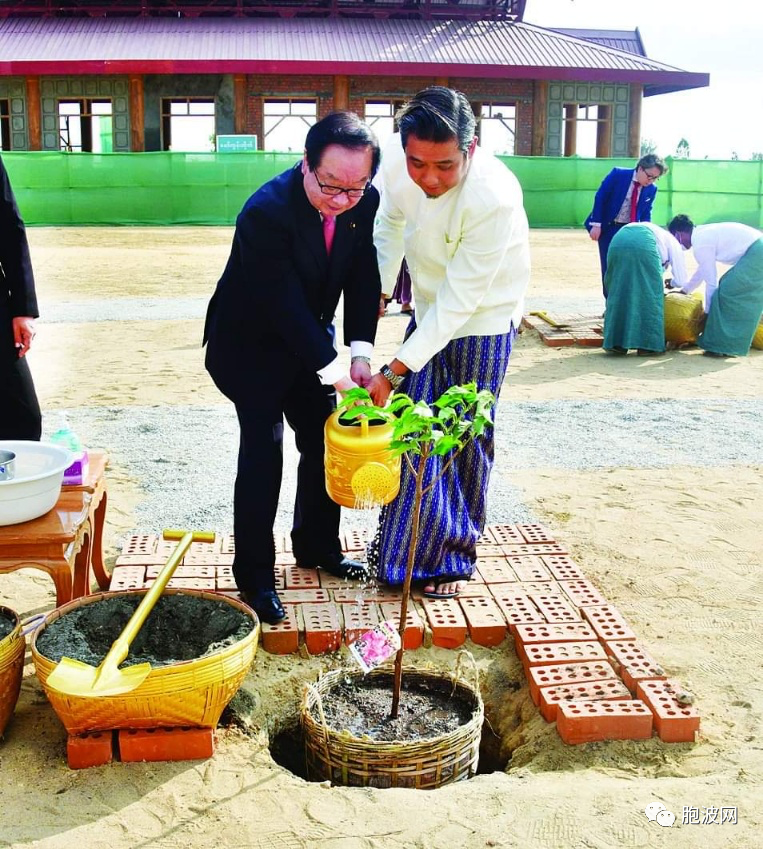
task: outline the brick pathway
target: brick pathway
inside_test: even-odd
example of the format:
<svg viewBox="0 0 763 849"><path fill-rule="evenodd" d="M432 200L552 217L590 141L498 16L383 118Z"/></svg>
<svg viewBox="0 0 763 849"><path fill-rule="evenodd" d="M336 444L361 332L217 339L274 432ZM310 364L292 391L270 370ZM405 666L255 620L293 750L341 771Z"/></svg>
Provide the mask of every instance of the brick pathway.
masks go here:
<svg viewBox="0 0 763 849"><path fill-rule="evenodd" d="M640 739L651 736L653 728L665 742L693 742L699 727L699 715L678 681L670 679L617 610L584 575L580 567L545 527L532 524L490 525L478 545L477 571L458 599L427 599L414 589L405 629L406 649L434 646L457 648L468 640L481 646L498 646L510 635L523 666L532 699L546 720L555 722L564 742L575 743L607 739ZM399 626L399 589L374 585L360 586L318 571L297 567L287 537L276 537L276 585L288 616L278 625L262 625L262 649L277 654L297 653L301 643L311 655L334 652L385 618ZM234 540L229 534L212 543L193 543L168 586L238 595L232 573ZM125 590L149 586L176 545L152 535L134 535L127 540L113 570L110 590ZM344 550L351 556L364 551L365 539L355 530L345 535Z"/></svg>
<svg viewBox="0 0 763 849"><path fill-rule="evenodd" d="M601 316L596 316L576 314L562 314L547 312L539 312L525 315L522 321L523 328L537 331L543 343L550 347L576 346L591 347L601 347L603 343L603 320Z"/></svg>

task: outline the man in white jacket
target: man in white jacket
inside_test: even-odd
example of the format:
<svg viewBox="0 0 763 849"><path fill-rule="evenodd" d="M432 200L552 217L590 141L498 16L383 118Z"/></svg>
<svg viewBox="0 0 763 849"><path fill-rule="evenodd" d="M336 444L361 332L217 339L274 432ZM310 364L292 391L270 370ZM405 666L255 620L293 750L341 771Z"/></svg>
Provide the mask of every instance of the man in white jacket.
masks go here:
<svg viewBox="0 0 763 849"><path fill-rule="evenodd" d="M437 85L421 91L397 115L400 134L393 136L382 155L382 200L374 231L384 294L392 291L403 256L410 270L416 312L396 356L373 377L368 387L376 404L384 404L392 389L400 389L416 399L432 402L451 386L472 382L498 396L507 367L512 344L521 319L530 270L528 225L520 185L506 165L477 147L476 120L465 95ZM487 487L493 460L492 428L464 450L428 494L422 508L422 525L413 579L426 579L425 594L452 598L472 574L476 560L476 541L484 528ZM383 510L378 533L368 552L379 578L394 585L403 581L408 548L413 477L404 471L399 497ZM428 481L439 473L434 458L429 462Z"/></svg>

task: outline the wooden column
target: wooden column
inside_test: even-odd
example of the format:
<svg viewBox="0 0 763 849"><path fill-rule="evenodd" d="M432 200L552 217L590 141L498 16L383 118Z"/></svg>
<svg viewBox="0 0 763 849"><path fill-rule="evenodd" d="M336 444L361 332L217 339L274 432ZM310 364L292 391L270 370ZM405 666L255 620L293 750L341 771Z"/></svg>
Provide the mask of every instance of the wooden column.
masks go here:
<svg viewBox="0 0 763 849"><path fill-rule="evenodd" d="M643 92L643 86L639 84L630 84L630 91L629 116L629 135L628 150L629 156L635 159L640 158L641 142L641 115Z"/></svg>
<svg viewBox="0 0 763 849"><path fill-rule="evenodd" d="M31 151L40 151L42 147L41 118L41 106L39 77L26 77L26 104L28 135L28 149Z"/></svg>
<svg viewBox="0 0 763 849"><path fill-rule="evenodd" d="M349 78L345 75L334 75L333 110L349 110Z"/></svg>
<svg viewBox="0 0 763 849"><path fill-rule="evenodd" d="M577 116L578 108L577 104L567 104L564 106L565 118L564 157L568 157L576 154L577 132Z"/></svg>
<svg viewBox="0 0 763 849"><path fill-rule="evenodd" d="M129 75L129 104L130 126L130 148L132 152L143 152L145 148L145 124L144 101L144 80L142 75Z"/></svg>
<svg viewBox="0 0 763 849"><path fill-rule="evenodd" d="M609 105L598 105L598 117L596 143L596 157L610 157L612 154L612 144L611 140L612 134L612 107Z"/></svg>
<svg viewBox="0 0 763 849"><path fill-rule="evenodd" d="M545 155L547 126L547 117L548 83L544 80L536 80L534 84L532 122L531 156L540 156Z"/></svg>
<svg viewBox="0 0 763 849"><path fill-rule="evenodd" d="M237 135L246 133L247 113L247 103L246 76L242 74L234 74L233 79L234 109L234 131Z"/></svg>

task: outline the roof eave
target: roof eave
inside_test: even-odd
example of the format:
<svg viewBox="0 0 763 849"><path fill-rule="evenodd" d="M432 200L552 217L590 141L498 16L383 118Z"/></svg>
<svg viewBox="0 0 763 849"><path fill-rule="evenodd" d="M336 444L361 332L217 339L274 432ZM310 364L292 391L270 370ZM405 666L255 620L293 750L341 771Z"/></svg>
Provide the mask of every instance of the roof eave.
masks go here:
<svg viewBox="0 0 763 849"><path fill-rule="evenodd" d="M27 76L69 74L73 75L176 74L211 74L236 73L261 74L376 75L448 76L473 78L555 80L643 84L645 96L709 86L709 74L678 71L657 71L626 69L568 68L562 67L411 62L340 62L293 60L240 59L194 60L190 59L104 59L82 61L38 60L0 61L0 75Z"/></svg>

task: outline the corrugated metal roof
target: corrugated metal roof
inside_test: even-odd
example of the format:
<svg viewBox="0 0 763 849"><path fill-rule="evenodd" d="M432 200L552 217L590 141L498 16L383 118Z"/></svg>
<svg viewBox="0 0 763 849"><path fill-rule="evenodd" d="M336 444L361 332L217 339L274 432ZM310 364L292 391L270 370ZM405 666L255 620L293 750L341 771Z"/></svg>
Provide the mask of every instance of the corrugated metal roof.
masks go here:
<svg viewBox="0 0 763 849"><path fill-rule="evenodd" d="M0 74L65 73L171 73L228 72L255 73L408 73L492 77L556 78L660 83L684 88L708 85L707 74L692 74L652 60L528 24L499 21L430 21L406 19L97 18L11 18L0 21Z"/></svg>
<svg viewBox="0 0 763 849"><path fill-rule="evenodd" d="M628 30L602 30L559 28L552 28L556 32L604 46L641 56L646 57L646 53L638 29L634 31Z"/></svg>

